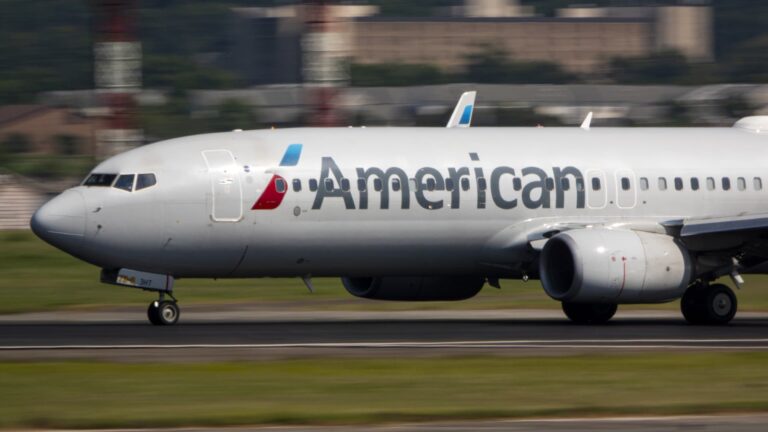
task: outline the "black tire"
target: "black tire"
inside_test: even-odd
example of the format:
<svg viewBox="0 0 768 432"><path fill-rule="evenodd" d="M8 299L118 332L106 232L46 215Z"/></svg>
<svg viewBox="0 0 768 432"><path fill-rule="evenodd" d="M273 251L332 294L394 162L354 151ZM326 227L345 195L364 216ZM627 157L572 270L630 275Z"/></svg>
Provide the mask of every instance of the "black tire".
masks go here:
<svg viewBox="0 0 768 432"><path fill-rule="evenodd" d="M156 325L161 325L159 314L159 302L152 302L149 306L147 311L147 315L149 320L151 324Z"/></svg>
<svg viewBox="0 0 768 432"><path fill-rule="evenodd" d="M579 324L603 324L609 321L615 314L617 310L617 305L608 303L578 303L562 302L562 308L567 317L573 322Z"/></svg>
<svg viewBox="0 0 768 432"><path fill-rule="evenodd" d="M728 286L721 284L715 284L709 286L706 291L705 302L706 320L708 324L721 325L729 323L734 317L737 311L737 299L734 293Z"/></svg>
<svg viewBox="0 0 768 432"><path fill-rule="evenodd" d="M707 292L707 287L702 287L698 285L693 285L686 290L681 300L680 306L682 314L687 322L694 325L705 324L707 321L707 314L705 305Z"/></svg>
<svg viewBox="0 0 768 432"><path fill-rule="evenodd" d="M159 303L158 310L158 318L160 325L173 325L177 323L180 315L180 311L178 306L176 302L170 301L163 301Z"/></svg>

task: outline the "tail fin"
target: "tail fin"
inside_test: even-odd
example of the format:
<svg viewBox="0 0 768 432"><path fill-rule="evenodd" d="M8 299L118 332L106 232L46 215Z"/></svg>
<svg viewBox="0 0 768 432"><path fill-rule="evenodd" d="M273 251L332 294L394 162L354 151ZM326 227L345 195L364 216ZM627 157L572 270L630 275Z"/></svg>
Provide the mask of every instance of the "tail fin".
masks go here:
<svg viewBox="0 0 768 432"><path fill-rule="evenodd" d="M470 91L462 94L454 110L446 127L449 128L466 128L470 126L473 113L476 95L476 91Z"/></svg>

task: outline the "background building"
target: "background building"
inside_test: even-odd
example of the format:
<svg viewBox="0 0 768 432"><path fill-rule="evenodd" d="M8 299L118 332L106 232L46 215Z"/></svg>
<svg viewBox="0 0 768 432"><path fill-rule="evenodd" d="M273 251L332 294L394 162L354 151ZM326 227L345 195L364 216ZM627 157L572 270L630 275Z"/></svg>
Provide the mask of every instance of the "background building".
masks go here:
<svg viewBox="0 0 768 432"><path fill-rule="evenodd" d="M514 62L550 62L572 73L591 74L604 71L612 59L623 57L641 57L663 51L677 51L693 62L711 61L713 57L712 14L711 7L706 5L690 5L643 7L595 7L577 6L558 10L555 17L535 16L532 8L519 6L516 2L501 0L467 0L464 6L452 9L447 16L402 18L377 15L377 8L366 6L333 6L330 12L339 23L341 42L348 51L350 62L360 64L427 64L437 66L448 73L462 71L469 62L469 56L489 47L499 50ZM301 36L304 31L301 6L271 8L237 8L232 10L232 28L229 51L224 55L223 65L244 76L251 85L302 82Z"/></svg>

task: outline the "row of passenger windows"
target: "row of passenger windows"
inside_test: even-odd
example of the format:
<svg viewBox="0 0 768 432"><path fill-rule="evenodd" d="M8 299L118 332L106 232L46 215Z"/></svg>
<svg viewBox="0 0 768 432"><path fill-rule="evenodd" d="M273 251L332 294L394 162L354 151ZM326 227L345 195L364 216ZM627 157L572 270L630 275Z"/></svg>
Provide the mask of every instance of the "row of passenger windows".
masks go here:
<svg viewBox="0 0 768 432"><path fill-rule="evenodd" d="M84 186L97 187L112 187L130 192L135 190L138 191L153 186L157 184L155 174L149 173L143 174L123 174L118 176L117 174L91 174L83 183Z"/></svg>
<svg viewBox="0 0 768 432"><path fill-rule="evenodd" d="M691 191L696 191L702 188L699 178L693 177L686 179L679 177L675 177L672 181L675 190L680 191L686 188L686 182ZM731 178L727 177L723 177L718 181L713 177L706 177L704 180L704 185L708 191L716 191L718 182L723 191L731 190L732 187ZM744 177L736 177L736 189L740 191L746 191L748 188L748 180ZM762 179L759 177L753 177L751 181L751 186L752 190L759 191L763 189ZM659 177L657 180L657 189L663 191L669 189L666 177ZM640 190L647 190L650 188L649 179L645 177L640 177ZM629 180L627 179L626 184L622 178L622 189L626 190L630 189Z"/></svg>
<svg viewBox="0 0 768 432"><path fill-rule="evenodd" d="M437 190L438 187L437 182L434 178L425 179L424 188L430 191ZM327 191L333 191L336 187L333 179L327 178L324 181L323 188ZM282 193L286 191L288 185L281 179L276 180L276 188L277 192ZM373 188L376 192L383 190L383 181L379 178L373 178ZM393 191L401 191L401 180L394 177L391 181L391 187ZM349 191L351 187L350 179L344 178L340 181L340 186L343 191ZM357 189L361 191L367 190L368 184L365 179L359 178L357 181ZM318 190L319 184L317 179L310 179L308 183L309 190L313 192ZM455 185L453 179L444 179L444 189L450 191L454 190ZM460 186L462 190L466 191L470 189L470 182L468 178L462 178L460 182ZM302 190L302 183L300 179L294 179L292 183L294 191L298 192ZM478 178L478 187L486 190L487 186L485 178ZM415 190L415 180L411 179L411 185Z"/></svg>
<svg viewBox="0 0 768 432"><path fill-rule="evenodd" d="M691 191L696 191L702 188L698 177L692 177L686 180ZM717 189L717 180L713 177L706 177L704 181L707 190L712 191ZM433 178L427 178L423 186L425 190L432 191L437 190L437 181ZM676 177L672 180L675 190L680 191L684 189L686 181L680 177ZM602 180L598 177L591 177L591 190L598 191L602 189ZM664 191L668 189L667 177L657 177L657 190ZM736 180L736 189L743 191L747 190L747 179L739 176ZM621 177L620 182L621 189L627 191L632 188L631 181L629 177ZM719 182L723 191L731 190L731 179L727 177L722 177ZM751 182L753 190L758 191L763 189L762 178L754 177ZM646 177L641 177L639 181L640 189L646 192L650 187L650 180ZM333 191L335 188L334 179L326 178L323 186L326 191ZM278 179L276 183L277 192L282 193L287 190L287 185L284 180ZM373 189L378 192L382 190L383 184L381 178L373 178ZM464 176L460 181L460 186L463 191L470 190L470 180ZM561 178L561 190L568 191L571 187L571 182L569 178ZM351 187L350 179L343 178L340 183L342 191L349 191ZM454 180L449 178L444 180L444 189L448 191L454 190ZM358 190L365 191L368 186L366 179L358 178L357 183ZM391 182L392 190L398 192L401 188L401 181L397 178L393 178ZM551 191L555 189L555 180L548 177L545 181L545 188ZM316 192L319 186L317 179L309 179L309 191ZM298 192L302 190L302 183L300 179L294 179L292 183L294 191ZM487 188L486 178L480 177L477 181L478 189L483 190ZM584 191L584 183L582 179L575 179L576 191ZM513 188L519 191L522 187L521 178L513 178ZM410 179L412 189L416 188L415 179Z"/></svg>

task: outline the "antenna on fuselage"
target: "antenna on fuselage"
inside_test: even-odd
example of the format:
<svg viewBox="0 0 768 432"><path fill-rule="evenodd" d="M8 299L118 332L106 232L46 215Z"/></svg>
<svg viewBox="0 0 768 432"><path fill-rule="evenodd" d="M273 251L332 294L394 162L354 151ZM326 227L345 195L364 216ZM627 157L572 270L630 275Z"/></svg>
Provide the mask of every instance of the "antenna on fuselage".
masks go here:
<svg viewBox="0 0 768 432"><path fill-rule="evenodd" d="M586 130L590 130L592 118L593 118L593 112L590 111L582 123L580 127L581 129Z"/></svg>

